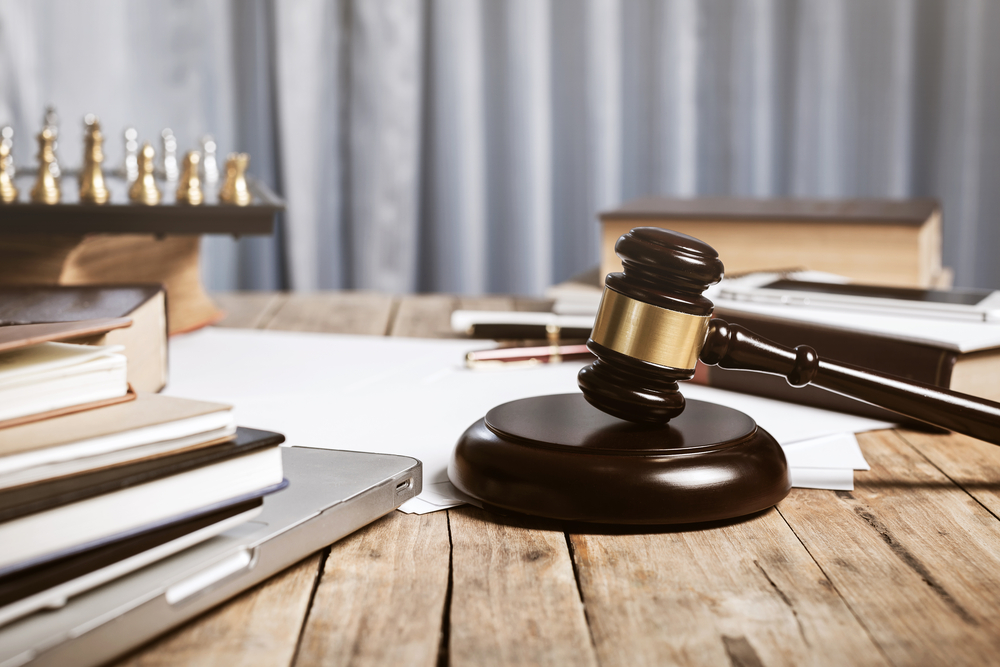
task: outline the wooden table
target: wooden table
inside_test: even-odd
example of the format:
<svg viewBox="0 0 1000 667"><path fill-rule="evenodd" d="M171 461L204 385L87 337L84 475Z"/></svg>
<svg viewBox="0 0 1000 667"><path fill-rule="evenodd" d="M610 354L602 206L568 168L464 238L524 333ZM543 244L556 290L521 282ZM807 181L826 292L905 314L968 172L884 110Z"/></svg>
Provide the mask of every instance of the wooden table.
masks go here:
<svg viewBox="0 0 1000 667"><path fill-rule="evenodd" d="M127 665L531 665L615 665L1000 664L1000 449L963 436L936 435L896 429L858 436L872 470L857 474L853 493L796 489L776 508L745 522L707 529L588 535L564 533L499 518L470 506L421 516L394 512L123 660ZM505 298L462 299L440 295L394 298L376 293L218 295L229 315L223 326L422 337L448 336L448 316L454 308L537 309L539 303Z"/></svg>

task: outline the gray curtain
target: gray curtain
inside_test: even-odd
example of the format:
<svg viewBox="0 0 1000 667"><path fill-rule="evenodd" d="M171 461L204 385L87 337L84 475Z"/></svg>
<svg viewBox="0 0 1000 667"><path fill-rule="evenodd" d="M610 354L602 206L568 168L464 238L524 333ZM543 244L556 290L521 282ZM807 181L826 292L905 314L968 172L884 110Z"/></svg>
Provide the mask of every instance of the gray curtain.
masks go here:
<svg viewBox="0 0 1000 667"><path fill-rule="evenodd" d="M957 284L1000 288L1000 182L1000 40L1000 3L986 0L361 0L146 1L0 0L0 122L15 125L18 163L29 161L45 103L56 103L64 121L59 150L65 163L79 162L82 114L96 112L110 135L108 161L121 160L120 130L131 123L147 138L170 126L186 149L207 131L217 136L221 151L246 150L253 156L251 170L283 194L289 206L275 238L205 239L206 280L212 288L369 288L397 292L422 291L532 293L598 263L596 211L645 194L843 197L937 196L944 203L945 263L954 268Z"/></svg>

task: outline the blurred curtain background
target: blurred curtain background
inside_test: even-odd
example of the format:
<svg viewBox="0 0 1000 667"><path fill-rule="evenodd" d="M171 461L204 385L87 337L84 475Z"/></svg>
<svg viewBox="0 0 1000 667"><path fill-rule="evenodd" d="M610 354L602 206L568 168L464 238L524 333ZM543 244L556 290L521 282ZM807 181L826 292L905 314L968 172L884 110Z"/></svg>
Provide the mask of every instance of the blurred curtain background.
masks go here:
<svg viewBox="0 0 1000 667"><path fill-rule="evenodd" d="M205 280L213 288L369 288L397 292L420 291L535 293L597 263L597 210L646 194L842 197L939 196L945 212L945 263L954 268L957 284L1000 288L1000 39L1000 3L987 0L291 0L165 1L0 0L0 121L16 127L15 163L31 164L45 104L56 104L62 118L60 160L71 168L80 162L83 114L93 111L104 122L109 166L122 160L121 131L132 124L157 145L160 128L171 126L185 151L204 133L214 134L222 152L249 151L252 172L272 185L289 203L276 238L205 239Z"/></svg>

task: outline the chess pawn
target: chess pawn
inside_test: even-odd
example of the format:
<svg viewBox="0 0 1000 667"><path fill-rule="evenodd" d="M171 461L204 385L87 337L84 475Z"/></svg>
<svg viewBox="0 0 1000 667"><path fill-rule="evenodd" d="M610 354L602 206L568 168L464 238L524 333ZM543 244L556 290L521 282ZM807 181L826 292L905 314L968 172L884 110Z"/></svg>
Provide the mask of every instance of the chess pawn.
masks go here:
<svg viewBox="0 0 1000 667"><path fill-rule="evenodd" d="M204 200L199 173L200 155L198 151L188 151L183 159L180 180L176 193L176 200L178 204L198 205L202 204Z"/></svg>
<svg viewBox="0 0 1000 667"><path fill-rule="evenodd" d="M136 128L130 127L124 131L125 147L125 155L124 174L128 183L132 183L139 177L138 158L139 147L138 140L138 134Z"/></svg>
<svg viewBox="0 0 1000 667"><path fill-rule="evenodd" d="M177 155L177 141L175 136L170 128L166 128L161 132L161 136L163 151L163 171L165 179L169 182L176 182L178 178L179 174Z"/></svg>
<svg viewBox="0 0 1000 667"><path fill-rule="evenodd" d="M226 177L219 193L219 198L223 203L240 206L247 206L251 201L251 196L246 179L246 172L249 162L249 156L245 153L229 154L226 164Z"/></svg>
<svg viewBox="0 0 1000 667"><path fill-rule="evenodd" d="M155 181L154 168L155 151L151 144L147 142L143 146L138 155L138 176L129 189L129 197L132 202L148 205L158 205L161 199L161 193Z"/></svg>
<svg viewBox="0 0 1000 667"><path fill-rule="evenodd" d="M59 182L53 173L52 165L55 161L54 146L55 136L49 127L45 127L38 136L39 146L39 164L37 178L30 192L31 201L38 203L51 204L59 203L61 196Z"/></svg>
<svg viewBox="0 0 1000 667"><path fill-rule="evenodd" d="M209 184L214 184L218 181L219 175L219 171L217 157L217 145L211 135L205 135L201 140L203 159L201 165L202 173L204 177L204 181Z"/></svg>
<svg viewBox="0 0 1000 667"><path fill-rule="evenodd" d="M18 191L14 185L12 177L9 171L12 161L10 155L10 143L0 141L0 202L5 203L11 203L16 201L18 197Z"/></svg>
<svg viewBox="0 0 1000 667"><path fill-rule="evenodd" d="M83 169L80 174L80 189L79 193L80 201L85 203L104 204L109 200L109 192L106 186L101 165L104 159L103 150L103 136L98 119L92 115L88 115L85 119L86 131L84 142L85 148Z"/></svg>

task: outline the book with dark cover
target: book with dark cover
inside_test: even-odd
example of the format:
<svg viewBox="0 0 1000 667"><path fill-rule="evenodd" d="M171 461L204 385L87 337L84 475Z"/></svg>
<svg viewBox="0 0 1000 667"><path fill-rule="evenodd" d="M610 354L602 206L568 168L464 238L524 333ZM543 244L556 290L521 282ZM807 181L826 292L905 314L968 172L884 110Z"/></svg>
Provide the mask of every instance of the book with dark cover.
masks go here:
<svg viewBox="0 0 1000 667"><path fill-rule="evenodd" d="M199 530L261 506L264 498L256 498L243 502L234 504L227 507L126 539L108 544L0 577L0 608L14 602L91 573Z"/></svg>
<svg viewBox="0 0 1000 667"><path fill-rule="evenodd" d="M159 391L167 382L167 307L165 290L160 284L136 284L132 285L97 285L75 286L33 285L0 285L0 327L114 318L130 318L132 325L74 339L60 338L68 342L108 345L122 344L125 348L124 353L128 360L128 381L136 391Z"/></svg>
<svg viewBox="0 0 1000 667"><path fill-rule="evenodd" d="M234 439L211 446L187 450L164 456L96 470L24 486L0 490L0 523L24 516L175 475L222 461L247 455L262 449L279 445L285 438L280 434L239 427Z"/></svg>
<svg viewBox="0 0 1000 667"><path fill-rule="evenodd" d="M858 332L738 311L716 308L714 315L731 323L740 325L773 342L790 347L806 345L814 348L821 358L838 361L957 391L995 400L1000 399L1000 380L994 370L1000 360L1000 348L963 354L950 349L900 340L889 336ZM728 390L890 421L912 421L888 410L815 387L793 388L784 378L755 372L730 370L699 364L693 382Z"/></svg>

